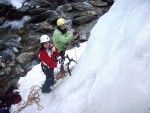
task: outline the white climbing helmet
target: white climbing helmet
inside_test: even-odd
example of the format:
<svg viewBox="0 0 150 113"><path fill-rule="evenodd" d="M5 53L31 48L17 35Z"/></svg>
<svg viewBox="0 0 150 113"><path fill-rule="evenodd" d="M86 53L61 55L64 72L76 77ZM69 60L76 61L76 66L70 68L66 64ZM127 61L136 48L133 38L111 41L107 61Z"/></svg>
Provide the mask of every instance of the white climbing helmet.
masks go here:
<svg viewBox="0 0 150 113"><path fill-rule="evenodd" d="M50 41L50 37L47 35L42 35L40 38L40 43L42 43Z"/></svg>

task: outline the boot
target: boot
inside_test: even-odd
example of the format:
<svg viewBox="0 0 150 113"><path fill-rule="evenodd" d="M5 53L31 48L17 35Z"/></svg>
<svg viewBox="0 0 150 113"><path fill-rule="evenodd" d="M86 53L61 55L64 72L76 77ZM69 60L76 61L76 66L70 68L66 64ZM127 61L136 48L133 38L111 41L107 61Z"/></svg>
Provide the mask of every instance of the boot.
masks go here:
<svg viewBox="0 0 150 113"><path fill-rule="evenodd" d="M42 89L42 93L50 93L51 91L52 90L48 87L45 87L43 84Z"/></svg>

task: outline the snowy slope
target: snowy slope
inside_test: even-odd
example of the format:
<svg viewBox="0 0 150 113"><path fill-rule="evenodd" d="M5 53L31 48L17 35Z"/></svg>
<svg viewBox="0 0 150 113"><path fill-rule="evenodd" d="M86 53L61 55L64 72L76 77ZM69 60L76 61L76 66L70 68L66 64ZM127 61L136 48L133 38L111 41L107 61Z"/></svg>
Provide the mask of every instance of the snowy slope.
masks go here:
<svg viewBox="0 0 150 113"><path fill-rule="evenodd" d="M44 107L41 111L37 110L37 106L34 104L28 107L21 111L21 113L76 113L149 113L150 103L150 86L149 88L150 80L150 48L150 0L116 0L109 12L100 18L97 23L92 30L86 48L82 54L73 72L71 77L68 77L59 82L59 84L55 87L53 92L49 94L41 94L40 99L41 99L40 104ZM44 78L42 75L39 65L34 67L34 69L28 73L27 77L21 78L19 82L21 85L19 90L25 99L29 92L30 87L32 84L36 84L40 85ZM16 110L15 106L11 108L13 112Z"/></svg>

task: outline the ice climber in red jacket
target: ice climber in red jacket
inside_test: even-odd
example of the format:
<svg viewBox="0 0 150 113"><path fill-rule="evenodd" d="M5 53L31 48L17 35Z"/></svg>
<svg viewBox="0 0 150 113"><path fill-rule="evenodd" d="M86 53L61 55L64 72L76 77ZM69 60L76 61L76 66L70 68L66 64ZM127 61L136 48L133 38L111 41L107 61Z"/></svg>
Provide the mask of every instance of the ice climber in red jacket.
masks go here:
<svg viewBox="0 0 150 113"><path fill-rule="evenodd" d="M55 67L60 68L61 66L61 64L57 64L57 58L59 57L59 53L57 49L55 47L51 41L49 36L47 35L42 35L40 38L41 47L38 53L39 54L39 58L41 61L41 66L42 70L46 76L46 79L43 85L42 86L42 93L49 93L51 91L50 86L51 86L55 83L54 78L54 68L57 68Z"/></svg>

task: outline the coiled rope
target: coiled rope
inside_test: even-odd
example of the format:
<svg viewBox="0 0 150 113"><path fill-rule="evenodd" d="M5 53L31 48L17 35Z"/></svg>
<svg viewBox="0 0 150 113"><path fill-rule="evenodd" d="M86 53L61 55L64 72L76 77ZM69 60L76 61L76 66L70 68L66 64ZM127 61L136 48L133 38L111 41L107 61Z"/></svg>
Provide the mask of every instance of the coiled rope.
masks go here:
<svg viewBox="0 0 150 113"><path fill-rule="evenodd" d="M39 101L40 103L40 98L39 98L41 94L41 87L37 85L33 85L30 90L30 93L29 94L26 102L22 100L17 106L17 110L12 113L18 113L28 106L33 104L33 103L37 104L38 108L36 109L41 110L44 108L40 105ZM56 81L57 80L61 78L64 78L65 77L67 72L65 71L62 73L60 73L55 76Z"/></svg>
<svg viewBox="0 0 150 113"><path fill-rule="evenodd" d="M17 110L12 113L18 113L28 106L33 104L33 102L37 104L38 108L36 109L41 110L44 108L39 104L40 100L40 97L39 99L40 93L38 92L41 92L41 87L37 86L38 85L33 85L30 90L30 92L28 96L28 100L26 102L24 101L20 101L22 102L17 105Z"/></svg>

